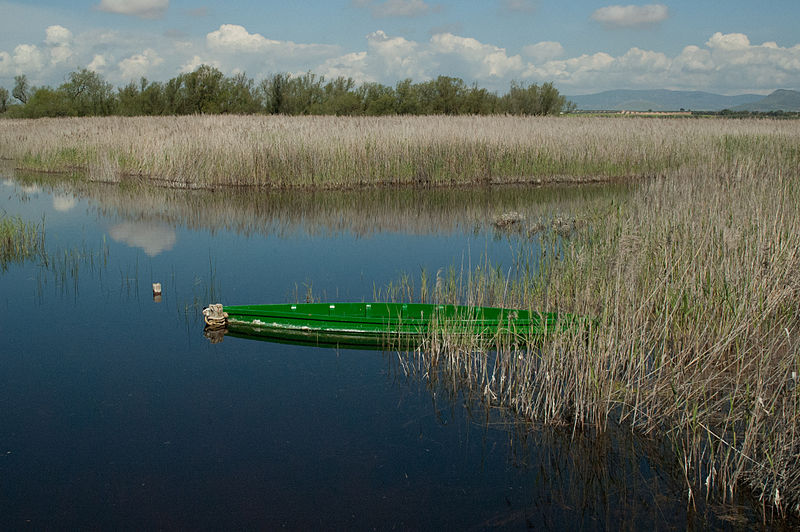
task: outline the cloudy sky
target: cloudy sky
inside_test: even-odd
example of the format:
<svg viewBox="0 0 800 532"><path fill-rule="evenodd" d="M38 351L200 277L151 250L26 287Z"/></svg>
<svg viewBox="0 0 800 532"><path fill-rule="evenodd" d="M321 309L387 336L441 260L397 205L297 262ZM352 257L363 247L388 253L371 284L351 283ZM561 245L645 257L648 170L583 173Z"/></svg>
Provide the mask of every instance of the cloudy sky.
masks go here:
<svg viewBox="0 0 800 532"><path fill-rule="evenodd" d="M274 72L300 73L310 71L329 78L341 75L391 85L407 77L420 82L443 73L495 90L506 91L511 80L540 83L551 80L564 94L580 94L619 88L665 88L735 94L747 92L768 93L777 88L800 89L800 2L794 0L751 1L666 0L658 3L612 4L607 2L538 0L354 0L238 1L200 0L35 0L0 2L0 86L12 89L14 75L25 74L33 84L60 85L68 72L87 66L118 86L143 77L163 81L204 64L214 65L227 74L242 72L258 80Z"/></svg>

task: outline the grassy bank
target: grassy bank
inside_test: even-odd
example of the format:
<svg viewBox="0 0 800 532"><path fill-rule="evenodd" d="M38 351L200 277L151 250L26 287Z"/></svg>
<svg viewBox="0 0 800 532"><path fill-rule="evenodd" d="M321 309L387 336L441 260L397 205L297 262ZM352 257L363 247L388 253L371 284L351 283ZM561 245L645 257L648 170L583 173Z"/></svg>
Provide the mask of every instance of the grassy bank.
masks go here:
<svg viewBox="0 0 800 532"><path fill-rule="evenodd" d="M5 271L10 263L16 263L44 255L44 241L45 237L43 226L25 222L19 218L10 217L4 214L0 214L0 272Z"/></svg>
<svg viewBox="0 0 800 532"><path fill-rule="evenodd" d="M677 171L700 168L735 169L741 160L777 159L788 164L800 165L800 124L792 121L751 120L607 119L596 117L444 117L440 116L363 118L254 116L189 116L181 117L96 118L9 120L0 122L0 157L14 159L16 167L49 172L79 171L93 180L118 182L139 176L167 186L186 187L242 186L347 188L390 184L427 186L525 182L610 180L617 178L670 175Z"/></svg>
<svg viewBox="0 0 800 532"><path fill-rule="evenodd" d="M429 376L441 371L481 394L488 403L506 406L527 418L548 423L598 427L619 423L660 438L667 435L685 475L689 499L711 496L729 500L737 489L753 489L768 509L800 514L800 199L799 169L780 159L763 157L739 162L733 172L678 170L667 178L651 180L622 202L613 205L562 241L552 232L547 239L550 251L541 258L521 252L516 267L510 271L485 264L476 269L443 271L413 284L407 278L390 289L389 297L567 311L598 318L598 328L561 336L525 347L501 346L494 356L458 339L433 340L416 355Z"/></svg>

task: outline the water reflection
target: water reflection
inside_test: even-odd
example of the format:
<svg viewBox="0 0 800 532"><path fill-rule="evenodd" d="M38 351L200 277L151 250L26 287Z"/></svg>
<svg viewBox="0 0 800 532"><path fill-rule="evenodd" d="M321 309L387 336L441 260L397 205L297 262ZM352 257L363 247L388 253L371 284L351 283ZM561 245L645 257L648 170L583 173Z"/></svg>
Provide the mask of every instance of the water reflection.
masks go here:
<svg viewBox="0 0 800 532"><path fill-rule="evenodd" d="M742 526L759 521L758 503L745 492L735 494L734 501L723 503L702 498L686 505L687 488L669 439L637 434L627 428L613 423L601 430L574 426L568 421L544 426L524 421L510 408L487 398L468 373L442 358L435 364L423 362L428 356L419 349L389 354L388 360L398 380L422 383L431 395L433 411L442 424L447 424L462 410L468 422L484 429L483 454L488 455L493 441L489 434L500 431L506 435L508 465L522 476L505 494L507 507L482 523L480 527L525 527L539 529L597 529L638 530L653 526L666 529L718 528L727 524ZM497 352L491 351L485 354L489 359L497 358Z"/></svg>
<svg viewBox="0 0 800 532"><path fill-rule="evenodd" d="M161 224L149 222L124 222L110 228L109 233L112 239L117 242L121 242L133 247L141 248L147 256L154 257L165 251L171 250L175 244L177 239L175 230L171 227Z"/></svg>
<svg viewBox="0 0 800 532"><path fill-rule="evenodd" d="M61 212L67 212L73 209L77 205L77 201L75 197L71 195L65 194L54 194L53 199L53 207L56 211Z"/></svg>
<svg viewBox="0 0 800 532"><path fill-rule="evenodd" d="M232 338L213 346L203 338L199 307L224 297L258 301L278 300L298 276L361 298L371 293L373 280L397 278L392 264L384 265L390 245L420 256L441 250L441 239L423 249L424 235L451 235L457 251L473 230L492 235L495 216L513 210L528 220L558 215L575 217L616 200L622 187L335 192L181 191L132 186L101 186L22 175L8 206L21 212L27 207L46 209L61 250L85 241L90 251L52 252L47 266L26 262L0 277L0 304L5 304L4 349L0 351L0 443L8 454L0 467L0 514L19 529L32 515L38 528L119 528L119 515L127 515L130 528L321 528L609 528L687 528L758 523L753 507L716 507L699 500L695 508L687 508L685 488L673 454L662 442L612 427L603 433L520 423L513 411L489 400L457 366L426 366L414 352L372 352L255 342ZM377 238L360 250L358 270L353 274L354 248L377 234L403 233L405 239ZM152 282L164 282L164 302L156 306L150 295ZM298 238L245 238L251 235L290 237L298 235L320 236L305 244ZM93 252L110 225L112 241ZM36 323L59 323L58 327L31 328ZM28 219L41 220L41 212L28 212ZM38 202L23 197L43 191ZM456 260L450 251L437 256Z"/></svg>
<svg viewBox="0 0 800 532"><path fill-rule="evenodd" d="M40 174L20 173L15 176L22 190L40 190L43 186L58 196L78 196L89 200L103 216L119 216L125 220L208 230L213 234L221 230L232 231L247 236L255 234L289 237L298 234L325 237L345 232L362 237L383 233L426 234L450 234L454 232L494 230L496 220L509 211L519 215L526 222L517 226L516 230L556 217L573 219L602 208L629 192L629 186L621 184L568 186L443 189L404 189L382 188L354 191L315 191L309 190L269 191L257 189L187 190L162 189L139 184L131 186L100 185L76 181L66 181Z"/></svg>

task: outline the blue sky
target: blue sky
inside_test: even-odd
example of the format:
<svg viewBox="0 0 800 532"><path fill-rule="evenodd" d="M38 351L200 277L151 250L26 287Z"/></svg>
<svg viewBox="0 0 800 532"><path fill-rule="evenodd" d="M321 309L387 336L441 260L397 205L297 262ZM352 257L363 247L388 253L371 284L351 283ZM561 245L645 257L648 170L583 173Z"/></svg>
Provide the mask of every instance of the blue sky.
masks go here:
<svg viewBox="0 0 800 532"><path fill-rule="evenodd" d="M800 89L800 2L793 0L707 2L681 0L636 4L582 1L512 0L461 1L409 0L343 0L298 2L151 0L78 0L67 2L29 0L25 2L0 2L0 86L12 88L14 75L25 74L35 84L59 85L70 71L88 66L117 86L142 77L162 81L207 63L229 74L244 72L257 80L276 72L300 73L310 71L329 78L341 75L364 81L392 84L407 77L419 82L444 73L493 90L505 91L512 80L540 83L551 81L565 94L581 94L619 88L701 90L726 94L751 92L768 93L777 88Z"/></svg>

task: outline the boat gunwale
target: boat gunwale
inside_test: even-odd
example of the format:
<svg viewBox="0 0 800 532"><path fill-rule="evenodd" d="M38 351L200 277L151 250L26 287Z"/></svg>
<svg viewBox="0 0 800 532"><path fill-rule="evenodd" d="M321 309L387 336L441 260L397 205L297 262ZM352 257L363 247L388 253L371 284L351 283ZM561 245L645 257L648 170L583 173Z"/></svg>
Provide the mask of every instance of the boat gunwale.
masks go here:
<svg viewBox="0 0 800 532"><path fill-rule="evenodd" d="M453 325L499 327L512 325L516 327L538 327L556 323L560 316L558 313L531 311L522 309L491 307L480 307L418 303L413 304L391 303L300 303L294 304L234 305L223 307L230 320L246 323L262 318L288 321L325 322L340 324L371 325L377 326L398 325L428 325L435 323L444 326ZM326 314L319 312L309 312L304 307L319 310L325 309L327 304L328 309L346 306L359 308L358 313ZM367 305L385 306L399 311L375 316L366 316ZM403 315L403 311L412 310L420 310L421 307L431 311L430 317L418 317ZM486 312L497 314L497 317L483 317Z"/></svg>

